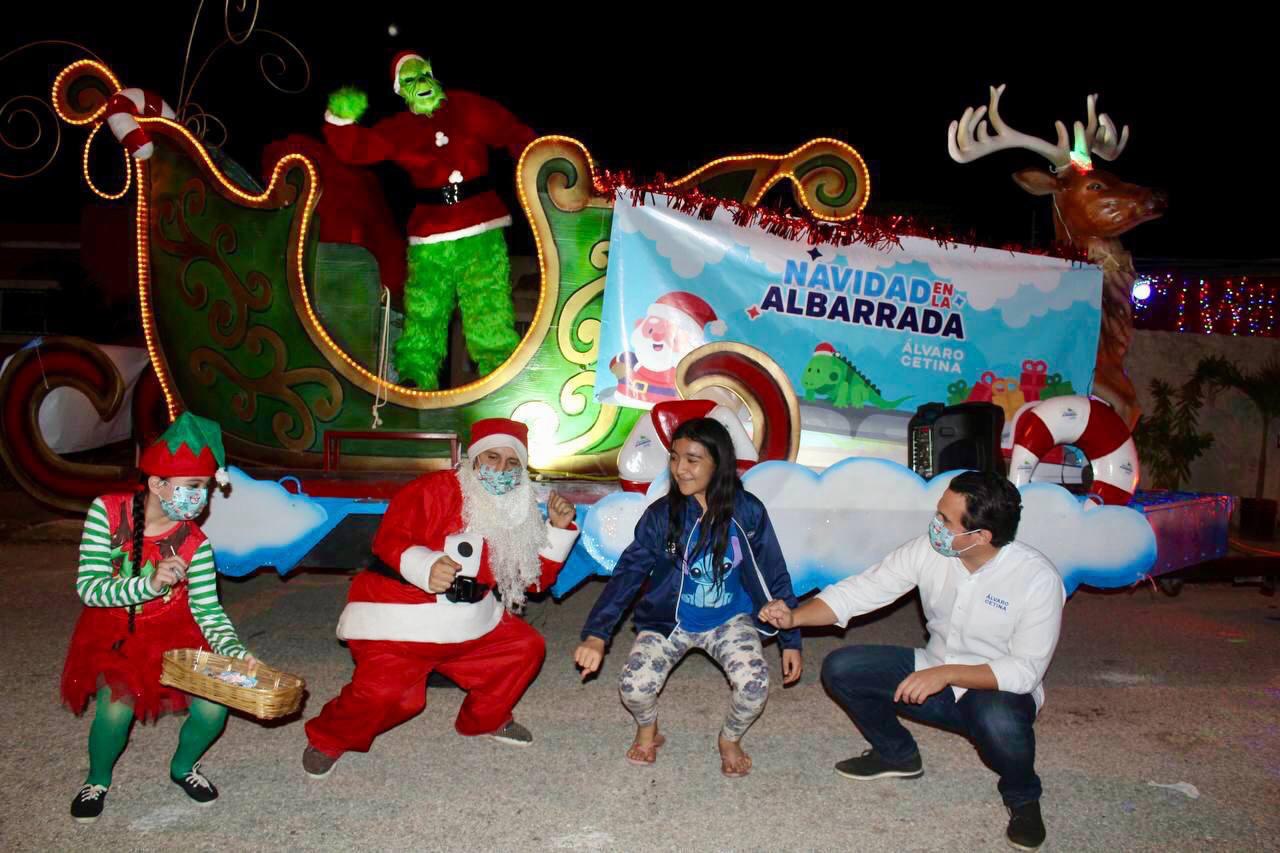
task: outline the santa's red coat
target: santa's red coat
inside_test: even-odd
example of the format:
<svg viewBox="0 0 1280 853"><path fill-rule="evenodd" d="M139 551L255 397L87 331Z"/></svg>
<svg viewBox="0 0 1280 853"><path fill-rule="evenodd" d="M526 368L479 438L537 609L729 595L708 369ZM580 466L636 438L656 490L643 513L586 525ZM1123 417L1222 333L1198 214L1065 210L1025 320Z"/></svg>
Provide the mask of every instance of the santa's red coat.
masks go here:
<svg viewBox="0 0 1280 853"><path fill-rule="evenodd" d="M491 593L475 604L455 603L426 591L431 566L443 555L446 537L466 530L462 516L463 496L455 471L432 472L417 479L400 491L388 507L373 543L373 552L407 582L370 571L360 572L353 581L338 627L338 636L345 640L383 640L440 643L464 642L485 635L498 624L504 608ZM561 529L547 524L549 544L539 555L542 578L531 590L547 589L552 583L578 536L577 528ZM495 586L487 542L481 553L478 583Z"/></svg>
<svg viewBox="0 0 1280 853"><path fill-rule="evenodd" d="M504 148L517 158L535 137L534 132L498 103L466 91L450 91L444 104L429 117L404 110L368 128L326 115L325 138L339 159L358 166L392 160L407 171L415 187L428 191L448 186L452 175L465 182L488 175L490 148ZM438 242L456 239L511 224L510 215L497 194L490 190L465 198L455 204L417 204L410 218L408 229L411 243Z"/></svg>

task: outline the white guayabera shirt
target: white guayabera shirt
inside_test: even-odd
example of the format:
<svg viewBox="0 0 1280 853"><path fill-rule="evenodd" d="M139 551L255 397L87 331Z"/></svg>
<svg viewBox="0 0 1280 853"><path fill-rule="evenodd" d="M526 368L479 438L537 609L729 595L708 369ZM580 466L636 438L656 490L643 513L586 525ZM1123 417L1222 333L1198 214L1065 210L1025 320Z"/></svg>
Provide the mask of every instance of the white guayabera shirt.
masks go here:
<svg viewBox="0 0 1280 853"><path fill-rule="evenodd" d="M834 612L841 628L852 618L882 608L918 586L929 636L926 648L914 650L916 671L945 664L990 665L1001 691L1032 694L1038 710L1044 703L1043 677L1059 639L1062 610L1066 597L1062 579L1048 558L1035 549L1015 541L1001 548L995 557L977 571L970 574L958 557L944 557L933 549L926 534L899 547L874 566L823 589L817 596ZM967 690L951 686L957 701Z"/></svg>

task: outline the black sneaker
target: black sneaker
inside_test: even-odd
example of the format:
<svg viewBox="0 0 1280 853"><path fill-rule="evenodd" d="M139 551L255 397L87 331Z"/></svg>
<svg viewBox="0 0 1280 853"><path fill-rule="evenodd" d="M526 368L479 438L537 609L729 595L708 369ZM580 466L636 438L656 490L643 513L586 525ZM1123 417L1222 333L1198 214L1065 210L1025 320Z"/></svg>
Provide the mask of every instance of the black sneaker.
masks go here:
<svg viewBox="0 0 1280 853"><path fill-rule="evenodd" d="M218 797L218 792L216 788L199 770L200 766L197 762L185 776L181 777L171 775L171 780L181 788L194 801L199 805L204 806L212 804Z"/></svg>
<svg viewBox="0 0 1280 853"><path fill-rule="evenodd" d="M319 779L328 776L331 772L338 759L333 758L309 745L303 750L302 765L308 776Z"/></svg>
<svg viewBox="0 0 1280 853"><path fill-rule="evenodd" d="M846 778L865 781L886 778L920 778L923 774L922 762L918 752L911 760L898 764L888 763L872 749L866 751L860 756L848 759L835 765L835 772Z"/></svg>
<svg viewBox="0 0 1280 853"><path fill-rule="evenodd" d="M87 824L96 821L102 813L109 788L105 786L93 784L85 784L74 797L70 809L71 816L78 822Z"/></svg>
<svg viewBox="0 0 1280 853"><path fill-rule="evenodd" d="M1038 801L1034 801L1015 808L1009 808L1010 816L1006 834L1010 846L1017 850L1032 851L1039 849L1046 837L1046 831L1042 818Z"/></svg>
<svg viewBox="0 0 1280 853"><path fill-rule="evenodd" d="M526 747L532 745L533 737L530 731L522 725L513 720L500 730L489 735L492 739L502 743L520 747Z"/></svg>

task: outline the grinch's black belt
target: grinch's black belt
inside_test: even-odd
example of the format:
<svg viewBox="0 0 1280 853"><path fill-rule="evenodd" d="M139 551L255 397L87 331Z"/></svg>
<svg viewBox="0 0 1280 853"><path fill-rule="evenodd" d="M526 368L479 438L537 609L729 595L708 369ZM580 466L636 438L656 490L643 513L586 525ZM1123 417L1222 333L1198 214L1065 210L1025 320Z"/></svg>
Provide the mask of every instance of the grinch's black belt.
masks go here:
<svg viewBox="0 0 1280 853"><path fill-rule="evenodd" d="M464 200L493 190L493 184L490 176L482 176L473 179L456 183L450 183L442 187L430 188L417 188L415 194L415 203L427 205L452 205L457 204Z"/></svg>

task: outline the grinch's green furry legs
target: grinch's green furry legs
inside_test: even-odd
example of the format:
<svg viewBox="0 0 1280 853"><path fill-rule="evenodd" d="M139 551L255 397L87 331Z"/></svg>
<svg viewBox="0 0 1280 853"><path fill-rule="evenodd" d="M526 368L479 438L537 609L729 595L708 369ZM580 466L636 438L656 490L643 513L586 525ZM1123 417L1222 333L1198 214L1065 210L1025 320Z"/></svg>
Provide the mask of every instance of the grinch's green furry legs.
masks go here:
<svg viewBox="0 0 1280 853"><path fill-rule="evenodd" d="M113 766L126 747L134 715L132 707L124 702L111 702L111 688L104 686L97 693L94 719L90 729L89 742L90 769L85 784L111 786Z"/></svg>
<svg viewBox="0 0 1280 853"><path fill-rule="evenodd" d="M408 277L405 284L404 300L405 308L404 332L395 344L394 362L401 379L410 379L423 389L438 388L438 372L447 352L449 322L454 308L454 288L460 272L455 241L441 243L410 245L408 252Z"/></svg>
<svg viewBox="0 0 1280 853"><path fill-rule="evenodd" d="M465 272L458 280L458 298L468 352L476 363L481 377L497 369L519 345L520 339L514 328L515 319L511 294L510 265L506 242L501 229L495 229L458 241L459 247L467 252Z"/></svg>

